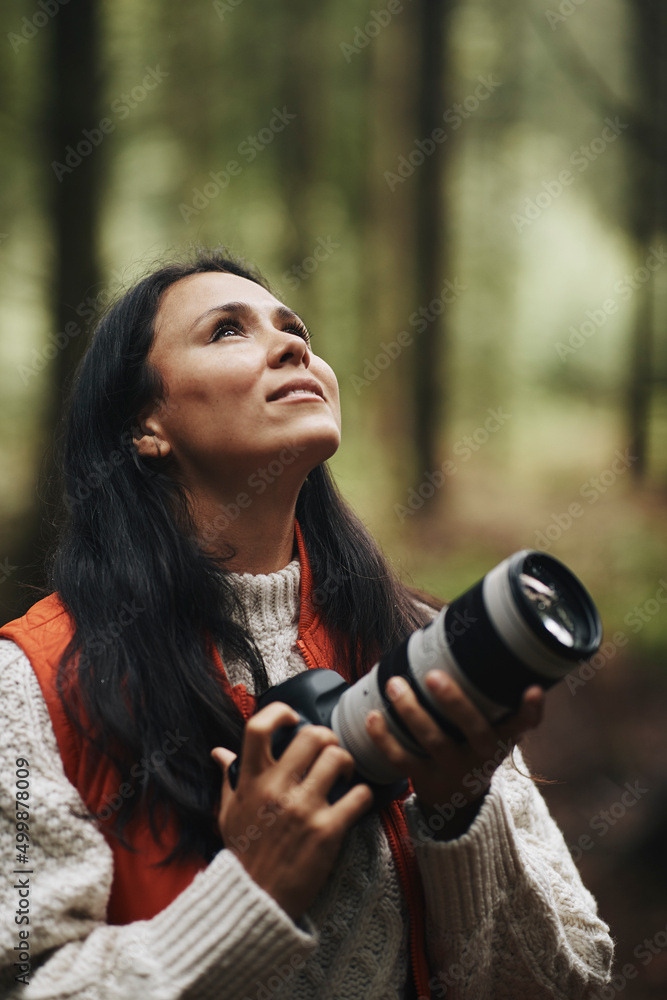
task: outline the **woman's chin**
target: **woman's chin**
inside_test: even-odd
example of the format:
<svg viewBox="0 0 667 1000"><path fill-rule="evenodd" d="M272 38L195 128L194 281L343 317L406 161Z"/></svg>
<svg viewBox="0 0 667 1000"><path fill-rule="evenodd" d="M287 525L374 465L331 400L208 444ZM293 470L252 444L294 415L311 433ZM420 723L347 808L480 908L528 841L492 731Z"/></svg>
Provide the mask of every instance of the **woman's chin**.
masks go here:
<svg viewBox="0 0 667 1000"><path fill-rule="evenodd" d="M323 434L307 433L299 436L291 445L292 450L298 454L297 460L299 464L311 469L332 457L339 448L341 439L339 430L333 428L329 433Z"/></svg>

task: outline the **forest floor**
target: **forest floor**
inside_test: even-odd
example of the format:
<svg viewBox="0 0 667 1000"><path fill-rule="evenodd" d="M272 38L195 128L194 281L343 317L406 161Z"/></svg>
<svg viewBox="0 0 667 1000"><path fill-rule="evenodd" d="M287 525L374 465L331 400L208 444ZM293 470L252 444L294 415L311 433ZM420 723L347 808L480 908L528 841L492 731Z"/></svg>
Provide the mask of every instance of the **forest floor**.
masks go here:
<svg viewBox="0 0 667 1000"><path fill-rule="evenodd" d="M612 670L603 670L584 686L570 691L565 683L550 691L544 724L526 741L526 756L533 771L555 783L540 786L587 885L598 901L601 916L607 921L616 942L615 989L629 1000L664 1000L667 990L667 682L660 683L635 660L619 657Z"/></svg>

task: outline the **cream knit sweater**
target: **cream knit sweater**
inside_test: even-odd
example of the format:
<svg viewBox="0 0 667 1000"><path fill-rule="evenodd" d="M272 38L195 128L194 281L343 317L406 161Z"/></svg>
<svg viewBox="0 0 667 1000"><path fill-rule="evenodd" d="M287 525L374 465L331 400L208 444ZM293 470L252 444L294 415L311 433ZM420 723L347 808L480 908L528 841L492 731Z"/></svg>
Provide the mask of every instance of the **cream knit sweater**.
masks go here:
<svg viewBox="0 0 667 1000"><path fill-rule="evenodd" d="M214 1000L392 1000L402 998L408 967L408 915L379 817L367 815L347 834L332 873L314 905L297 926L247 874L234 854L224 849L168 907L150 920L110 927L104 920L112 877L112 854L102 834L85 818L81 798L65 776L45 703L29 661L13 642L0 639L0 849L3 863L0 887L0 994L3 998L91 1000ZM595 901L582 884L562 838L533 783L505 762L494 775L489 793L467 834L452 842L434 842L415 801L407 800L406 813L424 882L432 996L463 1000L525 1000L592 998L608 978L612 947L606 925L597 917ZM297 559L278 574L235 577L246 609L249 627L263 655L273 684L306 668L296 648L299 601L299 564ZM16 759L29 760L30 865L16 861ZM21 930L27 929L31 966L27 985L17 981ZM231 682L253 684L242 664L227 663ZM29 925L15 923L21 910L21 895L29 900Z"/></svg>

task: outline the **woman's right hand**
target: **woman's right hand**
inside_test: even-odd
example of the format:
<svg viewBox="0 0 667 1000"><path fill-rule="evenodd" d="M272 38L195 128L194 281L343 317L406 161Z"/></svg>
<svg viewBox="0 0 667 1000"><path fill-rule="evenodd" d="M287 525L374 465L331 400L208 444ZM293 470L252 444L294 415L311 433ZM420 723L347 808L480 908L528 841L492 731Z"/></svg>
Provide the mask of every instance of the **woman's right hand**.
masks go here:
<svg viewBox="0 0 667 1000"><path fill-rule="evenodd" d="M236 789L232 790L227 771L235 756L231 751L218 746L211 753L224 772L218 824L225 847L235 854L250 875L295 921L308 909L331 871L345 833L372 804L372 792L366 784L357 784L331 806L326 796L338 777L351 777L354 767L353 757L339 745L336 734L326 727L311 725L300 730L277 761L271 754L271 738L277 727L296 724L299 720L296 712L284 703L275 702L262 709L247 721Z"/></svg>

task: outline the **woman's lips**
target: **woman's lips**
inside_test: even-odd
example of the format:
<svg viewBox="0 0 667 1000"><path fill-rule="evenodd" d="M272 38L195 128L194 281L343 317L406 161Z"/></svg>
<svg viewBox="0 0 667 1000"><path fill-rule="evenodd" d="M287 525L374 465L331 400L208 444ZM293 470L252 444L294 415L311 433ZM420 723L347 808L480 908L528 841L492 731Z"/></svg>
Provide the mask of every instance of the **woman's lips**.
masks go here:
<svg viewBox="0 0 667 1000"><path fill-rule="evenodd" d="M298 399L324 401L324 396L322 390L318 383L311 380L295 380L282 387L268 397L268 401L277 401L285 399Z"/></svg>

